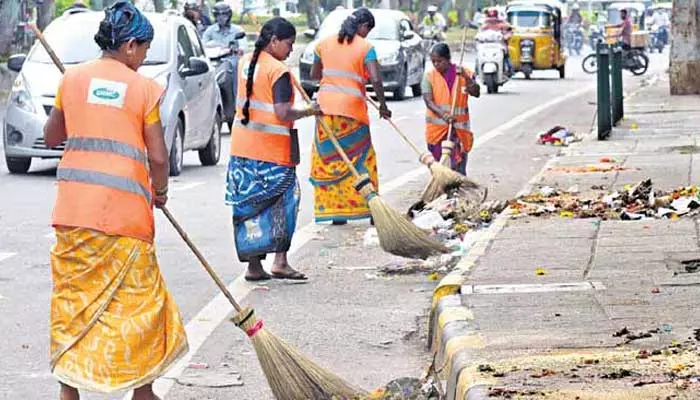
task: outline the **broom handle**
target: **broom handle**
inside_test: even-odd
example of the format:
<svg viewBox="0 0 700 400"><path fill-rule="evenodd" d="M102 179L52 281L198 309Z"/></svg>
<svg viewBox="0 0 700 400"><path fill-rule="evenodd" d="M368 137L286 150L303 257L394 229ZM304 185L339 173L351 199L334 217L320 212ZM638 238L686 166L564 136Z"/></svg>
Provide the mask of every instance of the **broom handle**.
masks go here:
<svg viewBox="0 0 700 400"><path fill-rule="evenodd" d="M452 101L450 113L451 116L454 116L454 112L456 107L459 85L461 77L458 73L456 80L453 90L452 97ZM467 36L468 24L465 24L461 41L461 46L460 59L458 67L462 70L462 64L464 59L466 38ZM452 128L454 123L450 122L448 126L448 140L452 140L451 137Z"/></svg>
<svg viewBox="0 0 700 400"><path fill-rule="evenodd" d="M202 265L206 270L219 288L236 310L238 312L242 311L242 307L238 303L225 285L218 276L214 270L188 236L186 233L166 207L162 207L161 209L169 221L195 255ZM65 69L62 63L45 39L41 33L35 25L31 23L31 26L38 39L47 52L54 63L61 72L64 73Z"/></svg>
<svg viewBox="0 0 700 400"><path fill-rule="evenodd" d="M51 59L56 66L62 74L65 73L65 68L63 64L50 46L41 32L36 25L32 23L33 24L29 24L35 35L44 48Z"/></svg>
<svg viewBox="0 0 700 400"><path fill-rule="evenodd" d="M184 241L192 251L205 269L209 274L221 291L237 311L240 312L243 308L238 303L225 285L208 262L201 253L188 236L187 234L167 208L164 206L160 209Z"/></svg>
<svg viewBox="0 0 700 400"><path fill-rule="evenodd" d="M321 124L322 128L323 129L334 146L339 155L348 166L351 172L357 180L362 177L361 176L345 152L330 128L320 117L316 117L317 121ZM299 83L296 79L292 79L293 83L296 88L301 94L305 101L309 104L313 103L312 102L305 90L301 87Z"/></svg>
<svg viewBox="0 0 700 400"><path fill-rule="evenodd" d="M408 136L404 134L402 130L394 123L392 119L388 118L387 120L394 129L403 139L413 150L419 157L424 153L417 146ZM366 97L367 101L379 111L379 105L373 100L369 97Z"/></svg>

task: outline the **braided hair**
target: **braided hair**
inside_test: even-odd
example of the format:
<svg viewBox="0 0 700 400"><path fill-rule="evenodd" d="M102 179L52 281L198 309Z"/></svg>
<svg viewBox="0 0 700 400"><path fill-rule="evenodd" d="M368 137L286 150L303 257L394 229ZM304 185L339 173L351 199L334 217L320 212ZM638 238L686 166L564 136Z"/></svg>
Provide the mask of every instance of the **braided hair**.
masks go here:
<svg viewBox="0 0 700 400"><path fill-rule="evenodd" d="M103 51L116 51L125 43L132 39L141 44L152 41L154 36L154 31L153 27L147 18L130 2L121 0L117 2L105 10L105 17L100 23L98 31L94 36L94 40Z"/></svg>
<svg viewBox="0 0 700 400"><path fill-rule="evenodd" d="M360 25L364 24L368 24L370 30L375 27L375 20L372 14L368 8L363 7L355 10L352 14L348 16L342 24L338 36L338 43L343 44L346 39L348 44L352 43Z"/></svg>
<svg viewBox="0 0 700 400"><path fill-rule="evenodd" d="M261 52L269 45L273 38L277 38L279 40L283 40L296 37L296 30L293 24L281 17L275 17L266 22L262 27L258 38L255 43L250 63L248 67L246 86L246 100L242 108L243 118L240 123L247 125L250 120L250 99L253 89L255 69Z"/></svg>

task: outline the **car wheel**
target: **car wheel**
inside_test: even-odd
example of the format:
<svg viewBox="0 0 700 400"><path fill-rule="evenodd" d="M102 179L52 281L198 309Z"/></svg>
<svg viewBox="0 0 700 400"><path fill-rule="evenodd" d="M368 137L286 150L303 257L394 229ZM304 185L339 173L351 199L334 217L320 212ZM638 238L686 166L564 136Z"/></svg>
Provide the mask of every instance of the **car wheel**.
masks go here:
<svg viewBox="0 0 700 400"><path fill-rule="evenodd" d="M184 147L183 136L184 129L182 119L181 121L178 117L178 121L175 130L172 144L169 157L170 171L170 176L179 176L183 169Z"/></svg>
<svg viewBox="0 0 700 400"><path fill-rule="evenodd" d="M217 164L220 158L221 144L221 117L217 112L214 122L210 139L207 145L204 149L199 150L199 159L203 166L212 166Z"/></svg>
<svg viewBox="0 0 700 400"><path fill-rule="evenodd" d="M23 174L27 173L30 168L32 159L30 158L21 158L9 157L5 157L7 167L10 173L17 174Z"/></svg>
<svg viewBox="0 0 700 400"><path fill-rule="evenodd" d="M398 86L393 92L394 100L401 101L405 99L405 95L407 83L407 66L404 66L403 71L402 69L400 80L399 78Z"/></svg>
<svg viewBox="0 0 700 400"><path fill-rule="evenodd" d="M565 65L563 65L558 68L559 74L560 79L564 79L565 77Z"/></svg>

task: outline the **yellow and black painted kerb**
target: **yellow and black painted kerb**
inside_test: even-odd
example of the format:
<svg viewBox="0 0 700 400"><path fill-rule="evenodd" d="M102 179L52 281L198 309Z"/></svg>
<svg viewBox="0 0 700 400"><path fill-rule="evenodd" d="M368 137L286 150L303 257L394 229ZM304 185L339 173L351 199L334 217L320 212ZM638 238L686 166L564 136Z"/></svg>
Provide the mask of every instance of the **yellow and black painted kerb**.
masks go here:
<svg viewBox="0 0 700 400"><path fill-rule="evenodd" d="M433 293L429 330L429 346L432 352L437 354L437 366L443 367L441 375L447 382L447 400L474 400L487 398L489 387L497 382L493 379L483 379L477 370L478 362L478 351L485 346L478 329L478 325L471 310L462 302L461 287L467 282L469 273L480 257L484 255L490 243L507 223L507 217L498 217L477 239L466 256L461 260L456 269L442 279Z"/></svg>

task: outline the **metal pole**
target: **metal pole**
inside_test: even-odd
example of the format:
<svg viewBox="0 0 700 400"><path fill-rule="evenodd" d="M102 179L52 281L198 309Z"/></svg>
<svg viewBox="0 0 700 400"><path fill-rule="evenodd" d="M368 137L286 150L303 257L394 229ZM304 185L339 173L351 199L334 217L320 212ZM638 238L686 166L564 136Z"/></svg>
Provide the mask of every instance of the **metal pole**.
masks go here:
<svg viewBox="0 0 700 400"><path fill-rule="evenodd" d="M624 117L623 92L622 59L623 50L620 46L616 46L613 50L612 54L611 73L612 95L612 124L615 125Z"/></svg>
<svg viewBox="0 0 700 400"><path fill-rule="evenodd" d="M611 116L611 106L610 102L611 98L610 83L609 56L609 46L605 43L599 43L597 50L597 63L598 67L597 74L597 94L598 134L598 140L602 140L608 137L612 129Z"/></svg>

